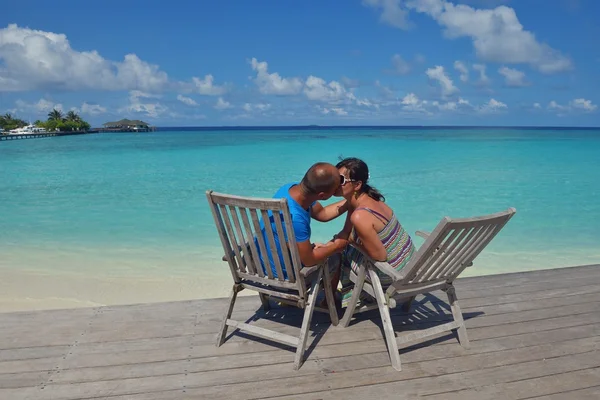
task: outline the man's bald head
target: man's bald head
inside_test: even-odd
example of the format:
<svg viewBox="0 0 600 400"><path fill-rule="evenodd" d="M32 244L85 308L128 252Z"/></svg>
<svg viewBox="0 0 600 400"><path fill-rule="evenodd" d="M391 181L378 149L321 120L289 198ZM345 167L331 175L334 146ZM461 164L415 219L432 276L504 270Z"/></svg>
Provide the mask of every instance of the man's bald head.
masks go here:
<svg viewBox="0 0 600 400"><path fill-rule="evenodd" d="M318 162L309 168L302 180L301 185L307 194L312 195L317 195L321 193L333 194L340 184L340 175L338 169L332 164L324 162Z"/></svg>

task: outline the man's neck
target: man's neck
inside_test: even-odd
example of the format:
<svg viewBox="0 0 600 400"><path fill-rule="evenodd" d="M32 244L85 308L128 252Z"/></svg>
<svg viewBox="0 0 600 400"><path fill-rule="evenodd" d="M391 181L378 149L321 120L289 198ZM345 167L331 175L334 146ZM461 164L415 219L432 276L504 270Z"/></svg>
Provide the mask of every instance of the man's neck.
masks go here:
<svg viewBox="0 0 600 400"><path fill-rule="evenodd" d="M300 184L292 186L289 190L289 194L303 209L307 210L310 206L315 200L310 196L306 195L301 188Z"/></svg>

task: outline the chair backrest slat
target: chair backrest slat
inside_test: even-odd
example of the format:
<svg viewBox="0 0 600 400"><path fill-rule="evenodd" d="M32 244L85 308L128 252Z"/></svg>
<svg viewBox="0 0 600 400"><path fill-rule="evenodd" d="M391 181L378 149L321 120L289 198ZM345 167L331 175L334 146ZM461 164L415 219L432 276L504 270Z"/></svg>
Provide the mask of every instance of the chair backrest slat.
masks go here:
<svg viewBox="0 0 600 400"><path fill-rule="evenodd" d="M453 220L447 217L443 218L415 255L409 264L401 284L414 283L414 284L440 280L452 280L464 270L498 233L516 211L513 207L506 211L494 214L478 217Z"/></svg>
<svg viewBox="0 0 600 400"><path fill-rule="evenodd" d="M221 194L209 191L207 196L223 248L235 282L248 281L262 285L271 285L271 290L293 289L298 290L298 296L306 297L306 286L304 280L299 278L300 271L302 267L295 239L289 208L285 199L262 199ZM277 250L277 241L279 241L280 251Z"/></svg>
<svg viewBox="0 0 600 400"><path fill-rule="evenodd" d="M287 273L288 280L293 283L296 279L292 264L289 255L289 249L282 240L287 236L284 231L281 221L280 213L277 213L277 215L274 214L274 219L276 227L276 231L278 236L280 240L280 246L282 255L284 262L282 269Z"/></svg>
<svg viewBox="0 0 600 400"><path fill-rule="evenodd" d="M443 264L441 264L434 278L435 279L445 276L452 267L454 265L460 261L462 255L468 248L467 244L472 243L472 238L478 235L478 233L485 227L474 227L463 229L459 239L458 238L456 244L445 259Z"/></svg>
<svg viewBox="0 0 600 400"><path fill-rule="evenodd" d="M256 239L259 245L260 253L264 257L267 253L266 246L263 235L262 236L258 215L257 209L249 209L250 214L256 234ZM271 269L265 266L264 270L265 269L267 273L268 278L272 279L273 278L272 274ZM262 267L257 270L260 277L264 277L263 267Z"/></svg>
<svg viewBox="0 0 600 400"><path fill-rule="evenodd" d="M236 283L240 282L240 278L238 272L238 267L234 258L231 258L232 249L229 241L226 234L223 218L220 213L218 206L214 203L212 198L210 192L207 192L207 197L213 218L215 222L220 240L226 255L226 258L232 274L233 279Z"/></svg>
<svg viewBox="0 0 600 400"><path fill-rule="evenodd" d="M228 212L226 208L223 204L219 204L220 213L224 221L226 229L228 239L229 239L230 246L233 250L235 257L237 261L237 266L242 272L246 272L245 264L240 251L239 242L236 238L232 226Z"/></svg>
<svg viewBox="0 0 600 400"><path fill-rule="evenodd" d="M453 242L457 235L458 235L459 231L455 230L453 231L449 231L447 237L443 241L436 251L432 254L430 259L428 263L429 267L427 268L421 268L419 272L414 279L416 281L424 281L428 279L435 270L437 266L439 261L443 261L443 258L441 256L444 252L448 250L449 245Z"/></svg>
<svg viewBox="0 0 600 400"><path fill-rule="evenodd" d="M281 263L279 258L272 227L268 213L266 210L261 210L262 217L263 219L263 223L267 237L271 255L277 272L277 277L280 281L284 281L284 275L282 270ZM279 217L274 213L272 213L274 219Z"/></svg>
<svg viewBox="0 0 600 400"><path fill-rule="evenodd" d="M469 250L465 257L464 265L456 264L448 273L456 276L462 272L481 252L491 241L500 231L508 221L508 219L501 221L497 224L491 229L482 236L482 240L475 246Z"/></svg>
<svg viewBox="0 0 600 400"><path fill-rule="evenodd" d="M228 207L231 218L233 222L239 243L241 247L244 258L245 264L247 268L249 273L254 274L256 273L256 267L259 267L260 263L255 267L254 261L252 257L252 253L249 244L249 239L251 242L252 236L247 237L243 232L241 226L239 219L241 214L245 214L247 208L243 207L239 207L238 209L230 205Z"/></svg>
<svg viewBox="0 0 600 400"><path fill-rule="evenodd" d="M259 277L264 277L264 274L261 265L258 249L256 244L255 239L257 232L260 233L260 227L257 220L257 228L255 225L255 230L253 230L250 224L248 217L248 213L253 211L250 209L244 209L244 212L241 213L242 222L247 233L246 239L250 248L251 255L254 262L255 269L252 273L258 274Z"/></svg>
<svg viewBox="0 0 600 400"><path fill-rule="evenodd" d="M293 266L292 268L294 271L297 278L297 283L300 288L300 295L304 297L307 292L306 283L304 279L299 278L300 272L303 266L300 257L295 236L296 235L288 235L288 244L290 251L291 261ZM293 224L290 212L284 212L283 217L285 226L293 230Z"/></svg>

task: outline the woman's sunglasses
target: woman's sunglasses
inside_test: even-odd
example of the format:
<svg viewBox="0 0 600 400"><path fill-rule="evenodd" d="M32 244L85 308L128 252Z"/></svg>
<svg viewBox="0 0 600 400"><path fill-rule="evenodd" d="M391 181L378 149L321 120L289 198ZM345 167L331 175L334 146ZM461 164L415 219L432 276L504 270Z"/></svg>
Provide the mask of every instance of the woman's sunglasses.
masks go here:
<svg viewBox="0 0 600 400"><path fill-rule="evenodd" d="M346 184L348 182L356 182L356 180L353 180L345 177L344 175L340 174L340 185L342 186Z"/></svg>

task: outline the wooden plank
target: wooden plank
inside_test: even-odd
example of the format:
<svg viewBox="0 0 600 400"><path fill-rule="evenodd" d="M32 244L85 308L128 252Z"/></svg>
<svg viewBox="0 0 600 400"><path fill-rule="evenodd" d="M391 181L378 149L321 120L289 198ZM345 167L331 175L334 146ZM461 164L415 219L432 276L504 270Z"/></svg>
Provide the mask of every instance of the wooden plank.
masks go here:
<svg viewBox="0 0 600 400"><path fill-rule="evenodd" d="M600 368L594 368L590 369L582 369L568 372L560 375L558 380L556 374L542 377L467 389L448 393L448 392L427 397L431 400L479 400L484 398L495 399L525 399L538 398L541 396L560 395L564 398L575 399L579 400L583 398L574 393L580 390L589 390L591 386L594 393L600 394L599 388L597 385L600 380ZM600 398L598 395L594 400Z"/></svg>
<svg viewBox="0 0 600 400"><path fill-rule="evenodd" d="M262 382L262 386L247 384L216 386L196 391L214 399L226 398L227 395L235 395L239 389L243 389L247 399L259 398L267 393L274 398L290 400L295 399L319 399L328 398L361 399L372 397L402 399L412 399L422 396L428 396L445 392L462 390L474 387L497 383L503 383L536 378L550 375L565 374L574 371L597 368L600 360L595 351L581 354L571 355L468 371L430 376L419 376L419 371L408 367L401 374L405 377L398 377L398 373L375 369L351 371L350 373L330 374L310 382L301 378L279 381L282 385L278 387L267 381ZM330 390L340 385L344 388ZM293 390L297 392L285 395Z"/></svg>
<svg viewBox="0 0 600 400"><path fill-rule="evenodd" d="M567 390L557 393L550 395L539 396L533 397L528 397L527 400L574 400L572 399L581 400L598 400L600 397L600 385L596 385L588 388L575 390Z"/></svg>
<svg viewBox="0 0 600 400"><path fill-rule="evenodd" d="M538 346L527 351L514 351L501 358L491 352L481 355L471 355L454 359L438 360L405 366L406 373L399 374L388 366L384 367L337 372L328 376L311 374L298 376L278 366L269 365L262 367L262 375L259 368L253 368L252 372L260 376L270 376L269 380L257 380L245 375L250 370L239 370L236 378L244 381L238 384L223 384L223 379L232 379L236 375L233 370L219 377L212 373L188 373L182 382L182 375L171 375L163 376L159 379L146 378L124 379L67 384L68 385L47 383L44 390L44 398L53 399L69 399L91 393L98 396L138 393L143 390L147 391L183 388L203 388L202 395L212 399L232 397L257 398L260 393L274 395L306 391L311 392L318 388L345 387L358 383L368 384L422 378L442 378L446 375L456 375L458 371L465 371L479 377L481 370L490 370L497 366L518 368L533 376L543 373L533 368L523 368L523 364L551 361L554 369L559 370L576 362L582 367L600 365L600 358L595 357L590 353L600 348L600 339L593 339L555 345ZM493 374L482 374L482 379L493 379ZM463 379L451 381L459 388ZM157 382L163 383L159 388ZM282 379L274 379L282 375Z"/></svg>

